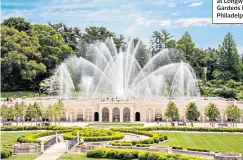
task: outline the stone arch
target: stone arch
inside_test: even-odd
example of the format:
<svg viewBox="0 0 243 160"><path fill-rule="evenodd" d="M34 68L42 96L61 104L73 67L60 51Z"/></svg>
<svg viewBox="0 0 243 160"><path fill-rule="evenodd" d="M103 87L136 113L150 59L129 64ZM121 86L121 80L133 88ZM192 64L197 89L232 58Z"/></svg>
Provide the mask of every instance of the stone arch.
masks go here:
<svg viewBox="0 0 243 160"><path fill-rule="evenodd" d="M60 121L66 121L67 120L66 113L64 111L61 117L60 116ZM49 121L49 119L44 117L41 119L44 121Z"/></svg>
<svg viewBox="0 0 243 160"><path fill-rule="evenodd" d="M135 121L140 121L140 112L136 112L135 115Z"/></svg>
<svg viewBox="0 0 243 160"><path fill-rule="evenodd" d="M78 109L77 112L77 121L83 121L83 110L82 109Z"/></svg>
<svg viewBox="0 0 243 160"><path fill-rule="evenodd" d="M146 113L146 122L151 122L153 119L153 113L152 109L148 109Z"/></svg>
<svg viewBox="0 0 243 160"><path fill-rule="evenodd" d="M110 117L109 116L109 109L105 107L105 108L102 109L102 122L109 122L109 118L112 118Z"/></svg>
<svg viewBox="0 0 243 160"><path fill-rule="evenodd" d="M158 121L162 121L162 111L160 109L156 109L155 112L155 120Z"/></svg>
<svg viewBox="0 0 243 160"><path fill-rule="evenodd" d="M71 122L75 121L75 111L72 109L70 109L68 113L69 113L69 117L68 115L69 118L70 123Z"/></svg>
<svg viewBox="0 0 243 160"><path fill-rule="evenodd" d="M113 120L112 118L113 122L120 122L120 110L118 108L114 108L112 111L112 116Z"/></svg>
<svg viewBox="0 0 243 160"><path fill-rule="evenodd" d="M86 122L91 122L92 120L92 113L91 109L86 109L85 112L85 118Z"/></svg>
<svg viewBox="0 0 243 160"><path fill-rule="evenodd" d="M130 122L130 109L126 107L126 108L123 109L123 122Z"/></svg>

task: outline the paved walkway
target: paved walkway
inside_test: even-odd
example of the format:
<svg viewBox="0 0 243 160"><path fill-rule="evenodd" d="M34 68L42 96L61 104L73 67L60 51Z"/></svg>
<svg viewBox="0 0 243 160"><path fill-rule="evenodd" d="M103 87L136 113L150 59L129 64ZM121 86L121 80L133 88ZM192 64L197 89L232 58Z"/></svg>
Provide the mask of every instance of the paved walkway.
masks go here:
<svg viewBox="0 0 243 160"><path fill-rule="evenodd" d="M57 143L52 146L45 151L45 152L35 159L36 160L55 160L62 156L65 152L65 142L59 142L61 143Z"/></svg>

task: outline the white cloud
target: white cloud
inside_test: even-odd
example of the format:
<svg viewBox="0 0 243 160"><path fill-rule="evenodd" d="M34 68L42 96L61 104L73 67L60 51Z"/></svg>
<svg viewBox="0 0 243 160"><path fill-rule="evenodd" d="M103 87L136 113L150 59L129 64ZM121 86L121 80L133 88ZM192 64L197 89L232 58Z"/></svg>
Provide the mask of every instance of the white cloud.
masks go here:
<svg viewBox="0 0 243 160"><path fill-rule="evenodd" d="M202 2L195 2L193 3L187 6L191 7L195 7L200 6L204 3Z"/></svg>
<svg viewBox="0 0 243 160"><path fill-rule="evenodd" d="M195 26L193 27L198 26L208 26L212 24L212 19L210 18L180 18L182 19L178 19L174 21L174 24L179 26L188 27Z"/></svg>
<svg viewBox="0 0 243 160"><path fill-rule="evenodd" d="M169 3L168 7L171 8L177 7L176 6L176 4L174 3Z"/></svg>
<svg viewBox="0 0 243 160"><path fill-rule="evenodd" d="M174 12L170 14L173 16L178 16L180 14L178 13Z"/></svg>

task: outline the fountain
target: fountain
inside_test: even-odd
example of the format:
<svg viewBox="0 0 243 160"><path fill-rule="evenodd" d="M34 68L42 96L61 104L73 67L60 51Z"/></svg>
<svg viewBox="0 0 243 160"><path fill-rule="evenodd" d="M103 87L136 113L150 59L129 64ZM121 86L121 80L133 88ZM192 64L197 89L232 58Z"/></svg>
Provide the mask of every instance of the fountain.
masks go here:
<svg viewBox="0 0 243 160"><path fill-rule="evenodd" d="M177 98L181 99L198 97L200 95L195 74L192 68L189 64L183 62L183 54L179 51L175 49L164 49L149 59L149 60L142 69L136 58L138 58L140 53L141 45L140 40L135 47L133 38L128 43L127 50L118 52L112 39L108 38L105 42L98 42L89 46L85 58L73 56L65 60L57 69L54 76L58 84L58 93L59 97L72 97L72 93L75 91L81 93L81 97L91 98L104 97L129 97L131 96L139 98Z"/></svg>

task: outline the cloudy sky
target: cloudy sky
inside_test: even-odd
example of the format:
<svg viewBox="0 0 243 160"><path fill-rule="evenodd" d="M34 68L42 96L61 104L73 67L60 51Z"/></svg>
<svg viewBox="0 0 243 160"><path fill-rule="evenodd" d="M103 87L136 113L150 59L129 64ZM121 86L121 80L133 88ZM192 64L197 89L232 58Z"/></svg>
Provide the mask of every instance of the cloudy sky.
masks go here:
<svg viewBox="0 0 243 160"><path fill-rule="evenodd" d="M212 47L216 47L221 44L226 33L231 32L235 39L240 53L243 53L243 25L238 25L234 24L228 25L221 25L212 24L212 1L210 0L2 0L1 16L2 20L9 17L16 16L24 17L24 18L33 23L38 23L47 24L47 22L56 23L62 22L70 26L80 27L83 31L86 26L102 26L106 27L117 34L122 34L128 37L135 37L142 39L147 45L154 30L159 30L166 29L173 35L175 39L179 39L185 31L189 31L198 48Z"/></svg>

